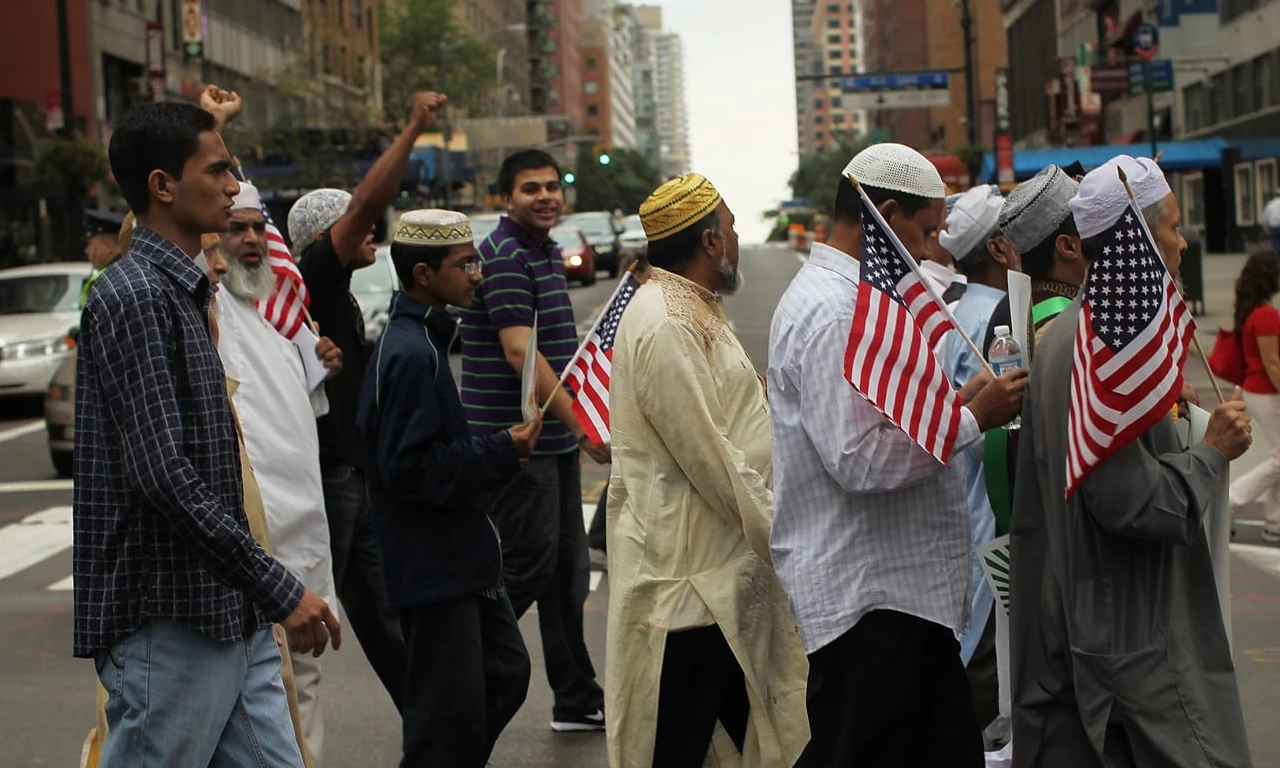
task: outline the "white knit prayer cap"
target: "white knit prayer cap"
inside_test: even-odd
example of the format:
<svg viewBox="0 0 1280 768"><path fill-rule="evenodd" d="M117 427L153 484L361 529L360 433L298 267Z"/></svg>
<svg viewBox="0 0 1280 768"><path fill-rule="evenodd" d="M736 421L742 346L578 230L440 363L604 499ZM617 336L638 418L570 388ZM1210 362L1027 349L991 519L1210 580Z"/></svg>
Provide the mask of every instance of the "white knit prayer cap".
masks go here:
<svg viewBox="0 0 1280 768"><path fill-rule="evenodd" d="M1119 155L1085 175L1077 194L1069 203L1081 239L1098 235L1114 224L1129 202L1128 194L1119 176L1118 169L1123 169L1140 211L1160 202L1171 194L1171 188L1159 167L1150 159Z"/></svg>
<svg viewBox="0 0 1280 768"><path fill-rule="evenodd" d="M316 240L318 235L332 227L347 210L351 200L351 194L343 190L323 188L311 191L298 199L290 209L287 219L288 234L292 242L292 248L294 256L300 256L303 250Z"/></svg>
<svg viewBox="0 0 1280 768"><path fill-rule="evenodd" d="M255 210L261 210L262 207L260 194L256 186L246 181L239 182L240 191L233 200L231 211L250 209Z"/></svg>
<svg viewBox="0 0 1280 768"><path fill-rule="evenodd" d="M999 216L1004 202L996 187L989 185L980 185L970 189L961 195L946 218L946 229L939 234L939 244L959 262L980 245L997 229Z"/></svg>
<svg viewBox="0 0 1280 768"><path fill-rule="evenodd" d="M946 188L936 167L917 151L907 146L896 143L882 143L872 145L858 153L848 164L842 174L846 177L854 177L862 185L909 194L924 198L941 200L946 198Z"/></svg>

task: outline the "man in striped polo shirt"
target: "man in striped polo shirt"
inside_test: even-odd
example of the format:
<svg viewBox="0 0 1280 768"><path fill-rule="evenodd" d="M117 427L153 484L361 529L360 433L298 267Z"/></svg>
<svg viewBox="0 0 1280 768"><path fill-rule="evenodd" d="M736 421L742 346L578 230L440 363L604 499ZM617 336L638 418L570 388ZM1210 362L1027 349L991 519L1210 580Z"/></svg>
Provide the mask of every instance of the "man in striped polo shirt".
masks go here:
<svg viewBox="0 0 1280 768"><path fill-rule="evenodd" d="M570 391L558 385L559 377L578 347L578 337L559 247L548 237L563 208L562 174L556 160L542 150L524 150L505 158L498 179L508 214L488 238L477 244L484 275L470 308L462 313L462 399L473 435L484 436L522 423L521 382L528 340L536 318L539 402L552 397L533 456L512 481L492 495L492 516L502 539L504 583L517 617L537 601L548 679L555 695L551 727L557 731L601 730L604 726L603 697L583 637L583 605L588 594L589 562L582 513L579 448L603 464L609 460L608 446L591 444L574 416Z"/></svg>

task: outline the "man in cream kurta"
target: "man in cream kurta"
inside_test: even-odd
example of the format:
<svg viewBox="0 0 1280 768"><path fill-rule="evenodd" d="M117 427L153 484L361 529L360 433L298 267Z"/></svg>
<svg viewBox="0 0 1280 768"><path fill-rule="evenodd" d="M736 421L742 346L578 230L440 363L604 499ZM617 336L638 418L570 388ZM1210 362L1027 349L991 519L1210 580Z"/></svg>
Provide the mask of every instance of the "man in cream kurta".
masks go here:
<svg viewBox="0 0 1280 768"><path fill-rule="evenodd" d="M624 313L613 348L610 397L613 467L606 510L611 593L608 624L606 710L610 766L639 768L701 766L710 753L714 765L792 766L809 738L805 702L806 660L785 596L770 564L769 544L772 510L769 414L762 382L726 321L718 294L732 293L741 282L731 213L705 178L690 173L662 185L641 208L653 270Z"/></svg>
<svg viewBox="0 0 1280 768"><path fill-rule="evenodd" d="M264 220L255 188L242 182L240 194L234 200L229 233L222 234L219 249L228 264L216 305L220 336L218 348L227 376L241 382L231 400L242 427L246 450L260 489L275 557L314 592L333 605L336 599L327 519L325 515L315 418L328 410L322 388L308 386L302 348L280 335L260 314L253 302L269 295L276 279L267 262L267 243L262 231ZM295 654L292 658L301 719L312 756L319 762L323 735L318 696L320 669L317 659L305 654ZM326 365L340 365L340 356L332 344L321 341L314 352L327 356Z"/></svg>

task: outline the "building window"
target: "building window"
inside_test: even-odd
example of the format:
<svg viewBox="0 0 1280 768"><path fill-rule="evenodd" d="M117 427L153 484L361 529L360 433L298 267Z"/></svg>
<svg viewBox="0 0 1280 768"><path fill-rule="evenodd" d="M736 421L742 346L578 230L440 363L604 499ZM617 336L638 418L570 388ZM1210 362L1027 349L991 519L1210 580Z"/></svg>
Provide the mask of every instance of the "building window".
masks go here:
<svg viewBox="0 0 1280 768"><path fill-rule="evenodd" d="M1274 195L1277 188L1276 179L1276 159L1269 159L1255 163L1257 219L1261 223L1262 212L1268 200Z"/></svg>
<svg viewBox="0 0 1280 768"><path fill-rule="evenodd" d="M594 104L587 104L587 116L596 116L599 114L599 110L598 105Z"/></svg>
<svg viewBox="0 0 1280 768"><path fill-rule="evenodd" d="M830 104L832 108L838 108L842 106L842 98L839 96L833 96L830 100Z"/></svg>
<svg viewBox="0 0 1280 768"><path fill-rule="evenodd" d="M1252 61L1252 80L1254 104L1256 109L1264 109L1274 104L1273 93L1275 88L1274 57L1269 53L1258 57Z"/></svg>
<svg viewBox="0 0 1280 768"><path fill-rule="evenodd" d="M1237 226L1252 226L1255 222L1255 200L1253 180L1253 170L1251 165L1236 165L1235 170L1235 200L1236 222Z"/></svg>
<svg viewBox="0 0 1280 768"><path fill-rule="evenodd" d="M843 125L846 120L846 115L842 113L837 113L832 116L832 122L837 125Z"/></svg>
<svg viewBox="0 0 1280 768"><path fill-rule="evenodd" d="M332 75L332 63L328 43L323 41L320 44L320 53L322 73L325 75Z"/></svg>
<svg viewBox="0 0 1280 768"><path fill-rule="evenodd" d="M339 25L345 27L346 25L346 17L344 0L337 0L337 12Z"/></svg>
<svg viewBox="0 0 1280 768"><path fill-rule="evenodd" d="M837 4L827 4L826 9L827 13L832 14L838 14L840 11L840 6Z"/></svg>
<svg viewBox="0 0 1280 768"><path fill-rule="evenodd" d="M588 57L586 60L586 68L589 70L595 70L597 66L597 60L593 57Z"/></svg>
<svg viewBox="0 0 1280 768"><path fill-rule="evenodd" d="M1182 208L1184 227L1190 229L1198 229L1203 227L1203 177L1201 173L1195 173L1184 176L1182 182L1182 194L1179 199Z"/></svg>
<svg viewBox="0 0 1280 768"><path fill-rule="evenodd" d="M1184 89L1184 119L1185 131L1194 132L1206 127L1207 113L1207 96L1206 89L1202 83L1196 83Z"/></svg>
<svg viewBox="0 0 1280 768"><path fill-rule="evenodd" d="M842 55L842 51L838 49L833 49L828 52L828 59L833 60L837 60L841 59Z"/></svg>
<svg viewBox="0 0 1280 768"><path fill-rule="evenodd" d="M843 39L842 35L838 34L832 34L827 36L827 44L840 44Z"/></svg>
<svg viewBox="0 0 1280 768"><path fill-rule="evenodd" d="M837 64L829 66L828 73L832 75L838 75L842 74L843 70L842 65Z"/></svg>
<svg viewBox="0 0 1280 768"><path fill-rule="evenodd" d="M815 99L813 104L815 109L822 109L825 102L821 99Z"/></svg>
<svg viewBox="0 0 1280 768"><path fill-rule="evenodd" d="M839 29L841 25L840 19L829 19L826 26L830 29Z"/></svg>
<svg viewBox="0 0 1280 768"><path fill-rule="evenodd" d="M815 115L813 121L815 125L823 125L824 119L822 115Z"/></svg>
<svg viewBox="0 0 1280 768"><path fill-rule="evenodd" d="M1252 67L1248 62L1234 67L1231 73L1232 95L1232 117L1239 117L1251 113L1255 108L1252 102L1252 92L1251 81Z"/></svg>
<svg viewBox="0 0 1280 768"><path fill-rule="evenodd" d="M1214 125L1229 119L1229 96L1227 79L1228 73L1224 71L1213 76L1211 80L1211 87L1209 95L1208 124Z"/></svg>
<svg viewBox="0 0 1280 768"><path fill-rule="evenodd" d="M825 138L825 134L823 130L819 130L814 133L815 140L821 142Z"/></svg>
<svg viewBox="0 0 1280 768"><path fill-rule="evenodd" d="M585 84L584 88L584 92L589 95L593 95L599 92L599 85L594 81L590 81Z"/></svg>

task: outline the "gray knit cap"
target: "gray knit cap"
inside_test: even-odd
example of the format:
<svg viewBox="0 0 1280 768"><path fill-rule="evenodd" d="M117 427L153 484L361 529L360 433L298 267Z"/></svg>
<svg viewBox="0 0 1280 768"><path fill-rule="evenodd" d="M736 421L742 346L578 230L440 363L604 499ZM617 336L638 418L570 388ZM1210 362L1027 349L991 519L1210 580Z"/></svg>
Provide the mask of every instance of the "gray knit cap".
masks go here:
<svg viewBox="0 0 1280 768"><path fill-rule="evenodd" d="M1026 253L1052 235L1071 214L1070 201L1078 192L1079 184L1071 178L1057 165L1050 165L1029 180L1016 187L1005 199L999 218L999 227L1019 253Z"/></svg>
<svg viewBox="0 0 1280 768"><path fill-rule="evenodd" d="M288 234L292 243L292 252L296 259L308 245L314 242L317 236L334 225L347 210L352 198L350 193L337 189L323 188L309 192L298 199L290 209L287 219Z"/></svg>

